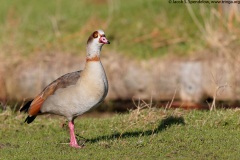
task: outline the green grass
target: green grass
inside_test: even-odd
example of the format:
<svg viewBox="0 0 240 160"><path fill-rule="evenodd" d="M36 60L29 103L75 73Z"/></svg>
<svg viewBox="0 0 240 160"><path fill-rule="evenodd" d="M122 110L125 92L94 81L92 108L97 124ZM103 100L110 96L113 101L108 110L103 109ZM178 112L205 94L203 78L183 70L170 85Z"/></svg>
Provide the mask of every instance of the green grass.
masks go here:
<svg viewBox="0 0 240 160"><path fill-rule="evenodd" d="M77 54L85 54L85 44L88 37L91 32L99 28L103 28L110 40L112 45L108 47L108 50L123 54L140 58L146 58L165 55L171 53L178 55L187 55L193 51L203 49L206 45L201 38L201 34L199 30L192 20L184 4L169 4L168 1L152 0L122 0L124 1L117 0L111 1L103 0L99 1L95 0L75 0L69 1L61 0L53 1L43 0L39 1L31 0L14 0L8 1L4 0L0 0L0 48L3 54L8 55L14 54L27 55L33 54L37 52L52 52L57 53L59 52ZM200 15L199 5L192 5L197 17L199 17L200 22L204 21L202 17L208 17L208 9L206 15ZM174 43L170 45L163 45L174 39L178 39L182 39L182 43ZM214 7L211 5L206 5L205 8L209 8Z"/></svg>
<svg viewBox="0 0 240 160"><path fill-rule="evenodd" d="M58 117L40 116L30 125L23 123L25 115L14 114L8 111L1 113L0 118L1 123L0 126L1 130L0 135L0 159L88 159L182 159L238 159L240 156L240 146L239 142L240 136L240 110L219 110L211 112L207 111L190 111L178 110L148 109L146 110L135 110L127 114L117 114L113 116L103 118L83 117L76 120L76 133L81 144L85 144L84 149L77 149L71 148L65 143L69 143L69 135L67 126L61 127L62 122L66 122L64 118Z"/></svg>

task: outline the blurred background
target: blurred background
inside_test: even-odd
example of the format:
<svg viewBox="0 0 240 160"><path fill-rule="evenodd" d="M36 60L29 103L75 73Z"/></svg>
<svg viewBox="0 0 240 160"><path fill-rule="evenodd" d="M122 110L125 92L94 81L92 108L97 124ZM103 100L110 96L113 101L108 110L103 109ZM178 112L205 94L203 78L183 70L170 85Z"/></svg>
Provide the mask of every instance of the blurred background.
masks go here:
<svg viewBox="0 0 240 160"><path fill-rule="evenodd" d="M215 107L238 107L240 96L240 58L239 54L240 48L240 29L239 4L221 4L213 3L209 0L209 4L201 3L196 4L174 3L169 1L151 0L73 0L69 1L61 0L50 1L46 0L37 1L33 0L14 0L8 1L0 0L0 94L1 108L5 109L7 105L13 104L22 105L23 101L30 98L34 98L43 88L55 79L66 73L82 69L85 64L86 42L90 34L97 29L103 29L111 44L103 47L101 59L109 80L109 94L101 110L124 110L135 107L133 101L139 100L154 101L158 107L165 106L192 108L202 108L207 109Z"/></svg>

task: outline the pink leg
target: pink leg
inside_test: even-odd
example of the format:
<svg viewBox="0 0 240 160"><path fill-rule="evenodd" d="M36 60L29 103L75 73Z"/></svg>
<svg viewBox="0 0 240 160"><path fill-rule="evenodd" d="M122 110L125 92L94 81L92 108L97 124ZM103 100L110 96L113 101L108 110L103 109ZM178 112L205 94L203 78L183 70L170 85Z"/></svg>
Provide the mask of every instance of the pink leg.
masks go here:
<svg viewBox="0 0 240 160"><path fill-rule="evenodd" d="M80 148L82 147L78 145L75 135L74 130L74 125L73 121L70 121L68 124L70 131L70 146L76 148Z"/></svg>

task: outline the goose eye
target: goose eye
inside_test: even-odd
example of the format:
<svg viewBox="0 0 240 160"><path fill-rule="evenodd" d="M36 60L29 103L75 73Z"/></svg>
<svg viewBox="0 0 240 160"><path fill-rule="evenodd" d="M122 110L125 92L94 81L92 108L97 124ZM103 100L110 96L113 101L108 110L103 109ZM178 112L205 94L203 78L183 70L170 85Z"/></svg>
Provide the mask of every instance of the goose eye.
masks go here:
<svg viewBox="0 0 240 160"><path fill-rule="evenodd" d="M98 36L98 31L94 31L96 32L93 32L93 38L97 38Z"/></svg>

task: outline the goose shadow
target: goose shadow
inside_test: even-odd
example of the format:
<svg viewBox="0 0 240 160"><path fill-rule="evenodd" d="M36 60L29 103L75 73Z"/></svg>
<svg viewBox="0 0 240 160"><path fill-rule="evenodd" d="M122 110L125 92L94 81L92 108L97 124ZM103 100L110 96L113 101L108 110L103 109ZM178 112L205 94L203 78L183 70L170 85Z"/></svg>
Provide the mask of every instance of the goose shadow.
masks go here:
<svg viewBox="0 0 240 160"><path fill-rule="evenodd" d="M173 125L185 125L185 122L183 117L179 117L169 116L161 121L158 126L153 132L153 130L139 131L126 132L120 133L116 133L109 135L100 136L95 138L90 139L86 139L85 138L86 142L93 143L95 143L102 140L110 140L119 138L124 139L122 138L134 137L138 137L142 135L146 136L150 136L150 135L159 133L160 132L165 130Z"/></svg>

